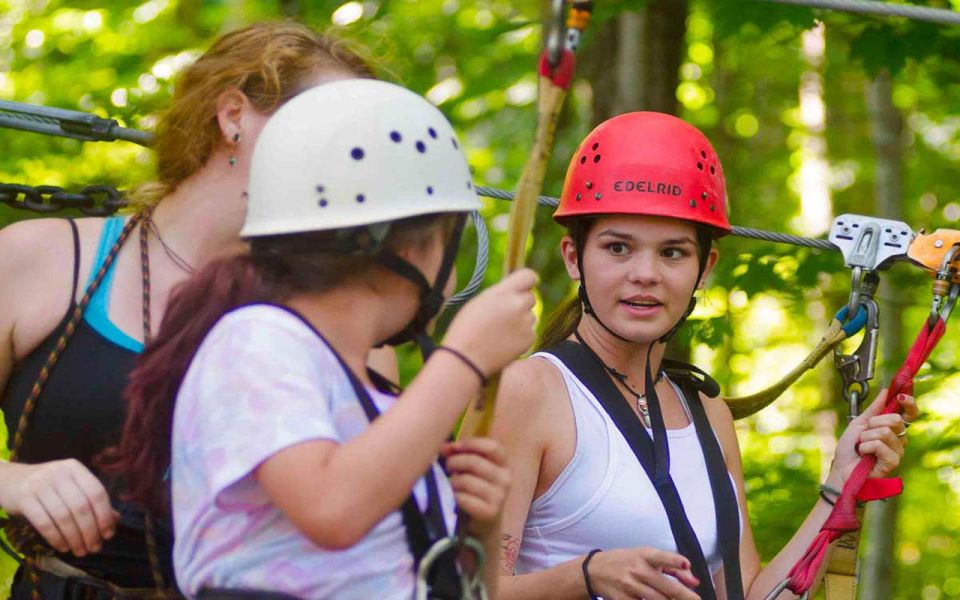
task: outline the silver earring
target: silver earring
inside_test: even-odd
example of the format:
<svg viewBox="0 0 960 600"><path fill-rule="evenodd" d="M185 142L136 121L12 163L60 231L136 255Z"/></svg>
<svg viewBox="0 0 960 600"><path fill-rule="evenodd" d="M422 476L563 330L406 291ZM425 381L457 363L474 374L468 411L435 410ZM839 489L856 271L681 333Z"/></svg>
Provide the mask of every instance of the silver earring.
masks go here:
<svg viewBox="0 0 960 600"><path fill-rule="evenodd" d="M231 154L229 158L229 163L232 168L237 164L237 159L235 155ZM240 140L240 133L234 133L233 140L235 144L238 144Z"/></svg>

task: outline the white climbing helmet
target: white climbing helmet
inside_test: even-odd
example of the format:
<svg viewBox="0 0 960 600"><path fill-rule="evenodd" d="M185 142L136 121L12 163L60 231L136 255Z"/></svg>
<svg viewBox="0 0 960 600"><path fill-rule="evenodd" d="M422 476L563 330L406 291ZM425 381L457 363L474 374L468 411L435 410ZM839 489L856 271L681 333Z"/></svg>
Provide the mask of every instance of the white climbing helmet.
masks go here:
<svg viewBox="0 0 960 600"><path fill-rule="evenodd" d="M367 79L351 79L324 84L301 93L281 107L264 126L254 149L249 182L247 215L240 236L251 237L335 229L380 223L429 213L466 212L480 208L467 163L450 123L437 108L416 93L391 83Z"/></svg>

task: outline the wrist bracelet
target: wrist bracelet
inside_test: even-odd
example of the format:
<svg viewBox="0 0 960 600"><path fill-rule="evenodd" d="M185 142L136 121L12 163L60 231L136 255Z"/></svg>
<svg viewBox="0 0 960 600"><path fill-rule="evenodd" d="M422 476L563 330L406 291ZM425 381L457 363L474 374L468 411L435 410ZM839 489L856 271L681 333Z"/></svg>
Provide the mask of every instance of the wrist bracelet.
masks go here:
<svg viewBox="0 0 960 600"><path fill-rule="evenodd" d="M829 498L824 490L820 490L819 494L822 499L828 504L831 506L835 506L835 500L832 500Z"/></svg>
<svg viewBox="0 0 960 600"><path fill-rule="evenodd" d="M466 355L455 349L450 347L439 345L434 350L446 351L456 357L473 371L478 377L480 379L481 387L485 387L488 383L488 378L473 361L469 359Z"/></svg>
<svg viewBox="0 0 960 600"><path fill-rule="evenodd" d="M838 497L841 495L841 491L834 488L826 484L820 484L818 489L822 492L828 492Z"/></svg>
<svg viewBox="0 0 960 600"><path fill-rule="evenodd" d="M581 567L587 593L590 600L599 600L599 596L593 590L589 574L588 567L589 563L594 555L602 551L602 550L598 548L590 551L583 560Z"/></svg>

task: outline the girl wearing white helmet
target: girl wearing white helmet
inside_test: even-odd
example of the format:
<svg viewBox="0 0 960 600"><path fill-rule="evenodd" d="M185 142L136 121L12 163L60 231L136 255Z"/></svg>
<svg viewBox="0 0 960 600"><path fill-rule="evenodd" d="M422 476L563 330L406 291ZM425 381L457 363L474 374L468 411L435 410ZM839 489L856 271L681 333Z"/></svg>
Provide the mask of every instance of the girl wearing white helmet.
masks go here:
<svg viewBox="0 0 960 600"><path fill-rule="evenodd" d="M591 598L665 600L764 598L801 556L829 514L834 493L826 490L789 544L763 570L754 545L744 498L743 473L731 412L717 396L718 384L696 367L663 359L666 343L694 308L694 294L719 258L712 240L729 232L724 179L719 159L703 134L685 122L665 114L642 112L616 116L591 131L572 158L555 218L569 230L560 247L568 273L579 285L579 294L549 322L538 353L505 371L493 433L509 451L513 481L504 513L501 597L552 600ZM898 415L876 416L884 395L851 424L839 442L827 485L839 491L859 457L854 446L879 458L873 476L883 476L896 467L903 452L904 423ZM902 398L907 420L918 415L912 398Z"/></svg>
<svg viewBox="0 0 960 600"><path fill-rule="evenodd" d="M217 597L251 590L304 598L412 598L415 563L430 542L452 530L454 505L472 517L471 530L494 556L499 538L499 515L509 478L500 446L489 438L447 443L458 417L486 380L533 343L535 274L521 270L467 303L407 390L398 396L396 387L364 366L372 348L416 338L426 343L425 327L441 308L465 216L479 206L465 159L451 126L439 110L411 91L381 81L355 80L330 83L302 93L283 107L266 123L254 152L243 236L251 242L251 254L214 263L175 293L156 342L148 346L127 390L130 409L126 434L138 433L145 463L169 470L176 539L174 559L178 584L188 597ZM159 510L169 501L160 483L138 499ZM435 463L438 452L445 457L450 482ZM491 586L495 581L496 566L486 572Z"/></svg>

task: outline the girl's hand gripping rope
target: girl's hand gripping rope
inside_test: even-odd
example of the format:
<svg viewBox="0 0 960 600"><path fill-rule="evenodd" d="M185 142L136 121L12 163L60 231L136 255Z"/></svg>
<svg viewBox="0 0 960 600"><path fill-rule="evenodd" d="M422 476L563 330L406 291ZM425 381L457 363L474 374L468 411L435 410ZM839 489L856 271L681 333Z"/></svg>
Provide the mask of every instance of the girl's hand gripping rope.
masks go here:
<svg viewBox="0 0 960 600"><path fill-rule="evenodd" d="M904 414L890 413L880 414L886 404L887 390L883 390L864 412L852 420L839 440L832 468L826 484L840 490L863 455L872 454L877 458L876 464L870 474L871 478L887 477L898 467L906 445L906 432L908 423L913 422L920 415L914 397L901 393L897 399Z"/></svg>
<svg viewBox="0 0 960 600"><path fill-rule="evenodd" d="M500 282L488 288L467 303L453 320L444 338L442 345L458 351L471 359L487 378L498 372L528 349L534 343L536 319L532 310L535 305L535 298L532 291L537 281L537 275L530 269L521 269L507 276Z"/></svg>

